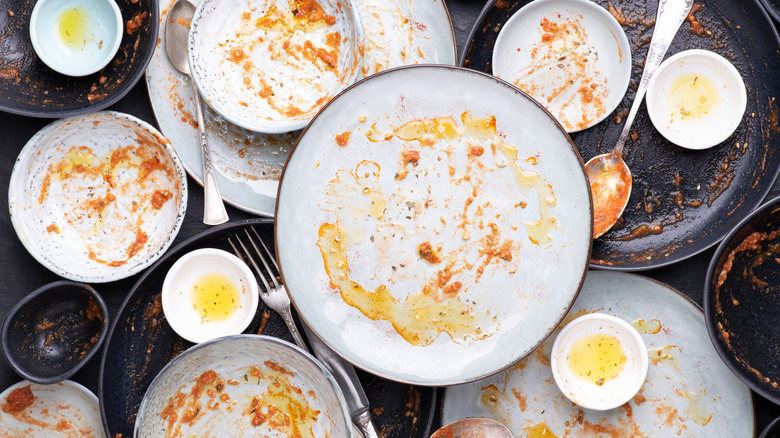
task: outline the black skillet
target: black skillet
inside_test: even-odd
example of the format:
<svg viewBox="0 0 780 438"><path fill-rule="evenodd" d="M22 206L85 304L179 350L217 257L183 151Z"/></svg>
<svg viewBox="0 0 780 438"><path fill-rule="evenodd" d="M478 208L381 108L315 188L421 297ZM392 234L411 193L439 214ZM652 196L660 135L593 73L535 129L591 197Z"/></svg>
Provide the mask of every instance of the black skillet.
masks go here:
<svg viewBox="0 0 780 438"><path fill-rule="evenodd" d="M696 48L715 51L730 60L741 74L748 89L747 111L742 123L735 133L722 144L705 151L690 151L671 144L654 129L643 104L633 125L638 138L626 143L624 155L634 178L632 194L621 221L610 231L594 242L591 259L591 267L621 270L642 270L667 265L697 254L716 244L743 218L762 202L780 170L780 141L778 119L780 84L780 39L768 16L757 1L710 0L698 3L704 7L694 15L708 33L698 35L692 32L690 23L683 23L666 56ZM632 82L621 104L611 116L592 128L570 135L585 161L598 154L609 152L614 146L635 93L636 83L640 78L656 12L657 2L642 0L595 0L605 8L611 6L625 17L624 28L631 46L633 62ZM460 63L466 67L491 73L492 48L502 25L528 1L492 0L483 10L466 44ZM658 224L663 228L659 235L651 232Z"/></svg>
<svg viewBox="0 0 780 438"><path fill-rule="evenodd" d="M749 216L732 231L717 248L709 266L704 287L704 306L706 327L716 350L728 367L746 384L757 393L775 403L780 405L780 196L768 202Z"/></svg>
<svg viewBox="0 0 780 438"><path fill-rule="evenodd" d="M166 272L179 257L192 250L205 247L213 247L231 251L226 239L249 225L254 225L264 238L273 239L273 221L269 219L253 219L223 225L193 237L169 251L138 280L119 310L106 342L101 363L98 393L101 411L107 435L112 438L118 433L127 438L132 436L137 410L145 392L151 382L164 365L179 353L193 345L177 336L165 320L160 307L155 310L154 301L159 294ZM431 432L438 397L436 388L418 387L392 382L358 370L358 374L367 394L377 425L385 438L427 438ZM281 317L270 310L271 317L262 333L294 342ZM261 309L245 333L257 333L260 324Z"/></svg>
<svg viewBox="0 0 780 438"><path fill-rule="evenodd" d="M154 0L116 0L122 14L125 30L119 50L112 61L100 71L83 77L69 77L56 72L44 64L37 56L32 46L29 33L29 19L36 0L4 0L0 9L0 111L35 117L65 117L103 109L116 102L126 95L142 76L154 52L158 34L158 2ZM138 28L126 26L129 21L140 24Z"/></svg>

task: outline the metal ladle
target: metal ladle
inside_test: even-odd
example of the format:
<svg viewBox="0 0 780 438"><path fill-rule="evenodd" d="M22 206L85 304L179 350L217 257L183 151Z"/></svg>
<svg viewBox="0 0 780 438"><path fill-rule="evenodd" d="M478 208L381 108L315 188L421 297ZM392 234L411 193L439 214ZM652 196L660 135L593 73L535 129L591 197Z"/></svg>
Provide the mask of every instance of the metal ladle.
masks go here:
<svg viewBox="0 0 780 438"><path fill-rule="evenodd" d="M217 225L228 221L228 216L220 194L213 168L210 148L207 142L204 117L199 93L192 79L187 57L187 40L190 22L194 14L196 7L189 0L176 0L168 13L165 26L165 40L167 56L176 69L187 76L192 84L196 109L202 155L203 169L204 207L203 222L208 225Z"/></svg>
<svg viewBox="0 0 780 438"><path fill-rule="evenodd" d="M660 0L658 7L654 29L644 68L633 103L614 149L609 153L597 155L586 163L585 170L592 191L594 222L593 239L597 238L610 229L622 214L628 202L632 186L632 177L629 169L622 157L623 149L637 112L646 92L648 84L654 72L661 62L678 30L692 9L693 0Z"/></svg>
<svg viewBox="0 0 780 438"><path fill-rule="evenodd" d="M508 428L502 423L492 419L486 418L465 418L451 423L444 426L433 433L430 438L514 438L514 436Z"/></svg>

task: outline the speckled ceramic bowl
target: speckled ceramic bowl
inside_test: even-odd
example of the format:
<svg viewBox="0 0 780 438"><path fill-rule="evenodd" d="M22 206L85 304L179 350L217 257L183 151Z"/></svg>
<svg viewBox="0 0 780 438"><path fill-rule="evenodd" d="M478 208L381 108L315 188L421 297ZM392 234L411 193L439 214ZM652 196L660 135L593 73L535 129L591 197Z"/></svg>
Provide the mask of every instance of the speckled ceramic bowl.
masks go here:
<svg viewBox="0 0 780 438"><path fill-rule="evenodd" d="M278 339L259 335L236 335L202 343L189 349L172 360L153 380L140 405L136 419L134 436L138 438L159 437L175 428L184 436L218 436L230 429L232 437L281 436L293 436L292 427L298 428L305 436L353 438L352 427L344 398L333 376L313 357L296 346ZM286 425L277 419L290 415ZM211 408L195 410L195 406L207 406Z"/></svg>
<svg viewBox="0 0 780 438"><path fill-rule="evenodd" d="M21 242L39 262L60 276L76 281L89 282L109 282L133 275L154 262L171 244L179 230L186 210L187 190L186 176L180 161L166 139L150 125L132 116L114 112L99 112L53 122L34 135L20 152L13 169L9 186L9 207L12 224Z"/></svg>

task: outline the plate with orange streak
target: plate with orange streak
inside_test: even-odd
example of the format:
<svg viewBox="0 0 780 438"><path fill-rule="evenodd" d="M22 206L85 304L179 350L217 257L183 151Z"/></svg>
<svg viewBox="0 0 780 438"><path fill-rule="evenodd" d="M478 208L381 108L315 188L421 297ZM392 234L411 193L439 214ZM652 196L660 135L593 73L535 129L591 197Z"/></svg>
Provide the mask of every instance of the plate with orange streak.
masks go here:
<svg viewBox="0 0 780 438"><path fill-rule="evenodd" d="M521 8L505 23L497 37L492 56L492 68L495 75L512 83L544 105L560 122L568 132L576 132L591 127L606 118L621 102L630 81L632 64L630 47L625 33L616 19L601 6L588 0L537 0Z"/></svg>
<svg viewBox="0 0 780 438"><path fill-rule="evenodd" d="M632 324L640 333L648 349L649 369L643 386L633 399L618 408L606 411L587 410L574 405L560 391L553 380L550 364L550 353L555 334L529 357L503 372L479 381L447 388L443 399L442 422L447 423L464 417L483 416L502 421L517 436L557 438L614 436L627 437L677 436L709 438L714 436L743 437L755 436L755 415L751 392L723 363L709 340L702 310L685 296L663 284L638 275L622 273L591 271L587 276L582 291L565 322L586 314L598 312L616 316Z"/></svg>
<svg viewBox="0 0 780 438"><path fill-rule="evenodd" d="M187 184L183 166L166 138L150 125L130 115L107 111L55 121L46 126L30 139L18 156L9 183L9 206L11 221L20 240L33 257L56 274L75 281L90 282L109 282L133 275L151 264L161 256L174 240L184 218L187 201Z"/></svg>
<svg viewBox="0 0 780 438"><path fill-rule="evenodd" d="M439 0L356 0L356 4L365 32L364 58L360 71L364 77L382 70L406 64L427 63L454 65L457 57L454 34L445 3ZM206 105L204 108L207 134L223 199L229 204L246 211L265 216L273 216L280 175L288 154L301 131L279 134L265 134L242 128L230 122ZM159 38L154 55L147 69L146 80L152 107L161 132L168 138L181 158L187 172L200 184L203 180L198 132L191 84L188 79L171 65L166 55L164 38ZM174 0L162 0L160 4L160 25L164 28L165 18Z"/></svg>
<svg viewBox="0 0 780 438"><path fill-rule="evenodd" d="M564 130L537 103L508 84L482 73L446 66L410 66L379 73L351 87L329 104L311 123L292 152L281 181L276 213L276 243L282 274L301 318L335 351L365 371L393 380L422 385L447 385L481 378L511 365L537 347L561 321L579 291L590 253L592 222L590 198L582 163Z"/></svg>

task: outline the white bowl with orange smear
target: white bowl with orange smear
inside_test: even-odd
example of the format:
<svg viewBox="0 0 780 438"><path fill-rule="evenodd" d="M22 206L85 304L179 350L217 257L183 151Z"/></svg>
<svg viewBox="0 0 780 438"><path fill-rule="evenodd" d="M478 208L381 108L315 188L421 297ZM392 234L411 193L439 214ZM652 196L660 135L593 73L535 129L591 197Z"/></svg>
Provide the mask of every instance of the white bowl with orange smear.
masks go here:
<svg viewBox="0 0 780 438"><path fill-rule="evenodd" d="M617 408L632 399L642 386L648 371L648 359L647 350L639 333L628 322L608 314L594 313L577 318L563 328L554 341L550 360L554 380L564 395L574 403L587 409L606 410Z"/></svg>
<svg viewBox="0 0 780 438"><path fill-rule="evenodd" d="M175 262L166 275L162 288L162 308L168 322L177 334L190 342L199 343L220 337L239 334L245 330L254 318L258 305L258 285L249 267L241 260L228 252L213 248L203 248L187 253Z"/></svg>

